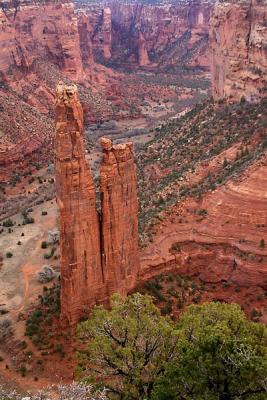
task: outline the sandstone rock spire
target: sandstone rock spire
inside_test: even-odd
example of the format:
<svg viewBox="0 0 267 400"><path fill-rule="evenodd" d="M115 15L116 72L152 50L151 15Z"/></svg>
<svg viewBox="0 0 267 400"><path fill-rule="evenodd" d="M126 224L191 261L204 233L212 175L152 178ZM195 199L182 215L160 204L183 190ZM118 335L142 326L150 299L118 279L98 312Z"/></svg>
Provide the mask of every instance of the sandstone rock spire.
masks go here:
<svg viewBox="0 0 267 400"><path fill-rule="evenodd" d="M63 326L68 325L72 326L76 324L82 315L96 303L96 296L100 296L104 281L101 266L99 229L99 221L96 206L96 197L93 179L88 165L85 159L85 154L83 134L83 115L82 108L77 95L77 89L75 85L66 86L60 83L57 88L55 142L55 159L56 193L60 216L60 227L61 237L60 241L61 253L61 319Z"/></svg>
<svg viewBox="0 0 267 400"><path fill-rule="evenodd" d="M100 170L100 185L102 216L101 226L102 246L102 262L106 283L108 294L116 292L125 294L135 286L139 267L138 236L138 216L137 187L136 169L134 160L133 149L133 144L129 143L113 145L111 140L102 137L101 142L103 153L103 158Z"/></svg>
<svg viewBox="0 0 267 400"><path fill-rule="evenodd" d="M61 281L61 322L63 327L67 326L74 327L82 316L88 315L93 306L98 303L108 305L111 293L119 293L124 295L136 285L139 268L137 202L137 182L132 143L113 145L109 139L102 138L103 158L100 173L101 213L99 217L96 207L96 192L91 172L85 158L85 152L83 134L83 114L81 105L78 98L76 85L59 84L57 88L56 111L55 148L55 160L56 192L60 218Z"/></svg>

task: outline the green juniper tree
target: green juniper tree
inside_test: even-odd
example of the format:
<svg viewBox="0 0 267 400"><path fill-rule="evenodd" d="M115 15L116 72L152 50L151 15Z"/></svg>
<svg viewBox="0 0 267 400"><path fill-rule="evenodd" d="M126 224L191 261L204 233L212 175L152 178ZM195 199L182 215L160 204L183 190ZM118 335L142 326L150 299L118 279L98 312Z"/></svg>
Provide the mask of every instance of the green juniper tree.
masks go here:
<svg viewBox="0 0 267 400"><path fill-rule="evenodd" d="M207 303L200 306L190 306L180 319L178 323L179 337L179 357L168 365L165 376L156 385L153 396L153 400L255 400L262 400L267 399L267 329L262 325L248 321L238 305L215 303Z"/></svg>
<svg viewBox="0 0 267 400"><path fill-rule="evenodd" d="M123 299L116 294L112 299L110 312L101 306L95 308L90 319L80 324L78 331L79 336L85 345L85 350L79 353L79 374L88 383L94 381L108 389L109 399L132 400L262 400L267 399L267 331L264 325L248 321L239 306L234 304L209 303L189 306L176 324L167 317L162 317L149 296L135 294Z"/></svg>
<svg viewBox="0 0 267 400"><path fill-rule="evenodd" d="M173 322L168 318L162 317L158 309L154 305L151 297L142 295L138 293L123 299L115 294L112 299L110 312L101 307L95 307L92 317L79 325L78 332L79 336L83 341L88 340L87 350L79 354L80 364L80 371L85 370L85 376L90 376L103 381L105 385L110 391L112 398L135 400L149 398L152 392L153 386L158 377L162 375L166 364L176 357L175 350L178 338Z"/></svg>

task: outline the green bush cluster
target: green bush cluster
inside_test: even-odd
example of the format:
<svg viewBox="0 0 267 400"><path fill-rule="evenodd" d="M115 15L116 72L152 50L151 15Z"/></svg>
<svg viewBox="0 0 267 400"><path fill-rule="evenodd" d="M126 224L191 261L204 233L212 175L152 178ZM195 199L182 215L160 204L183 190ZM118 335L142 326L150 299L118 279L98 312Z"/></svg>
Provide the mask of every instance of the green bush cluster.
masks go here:
<svg viewBox="0 0 267 400"><path fill-rule="evenodd" d="M124 298L114 295L111 301L111 307L109 311L100 306L94 308L91 318L79 324L78 335L83 344L83 350L79 352L79 364L76 375L87 382L97 382L97 386L108 388L107 395L109 399L132 400L233 400L241 399L256 400L266 400L267 343L266 339L267 331L264 325L248 321L239 306L234 304L210 303L189 306L176 323L169 318L162 316L150 297L136 294ZM166 312L171 310L171 303L167 303ZM195 303L200 300L196 296Z"/></svg>

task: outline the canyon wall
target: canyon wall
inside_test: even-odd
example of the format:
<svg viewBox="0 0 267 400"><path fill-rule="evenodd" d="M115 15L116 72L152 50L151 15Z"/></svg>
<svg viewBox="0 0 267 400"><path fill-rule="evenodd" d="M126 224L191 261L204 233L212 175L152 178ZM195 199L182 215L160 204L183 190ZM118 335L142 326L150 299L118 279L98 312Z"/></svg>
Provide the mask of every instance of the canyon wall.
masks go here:
<svg viewBox="0 0 267 400"><path fill-rule="evenodd" d="M93 5L89 6L85 3L78 5L85 10L92 26L94 26L94 33L92 37L95 57L100 62L108 62L117 64L147 66L159 68L194 66L209 67L208 46L208 28L209 20L213 7L213 2L196 0L191 2L175 5L152 6L139 4L124 4L117 2L110 2L107 6Z"/></svg>
<svg viewBox="0 0 267 400"><path fill-rule="evenodd" d="M52 62L58 66L73 80L81 80L83 76L83 67L79 42L78 22L74 12L73 4L65 0L59 2L55 1L47 1L41 4L37 2L27 0L18 2L3 2L0 11L0 41L1 49L0 70L2 75L2 79L13 79L14 73L11 76L10 72L16 68L23 71L28 70L37 58Z"/></svg>
<svg viewBox="0 0 267 400"><path fill-rule="evenodd" d="M248 0L240 2L223 2L217 4L211 21L210 41L211 45L212 79L213 93L214 99L224 98L228 98L234 101L239 101L243 95L247 100L252 101L256 100L267 95L267 0Z"/></svg>
<svg viewBox="0 0 267 400"><path fill-rule="evenodd" d="M102 209L99 216L96 207L96 196L94 182L85 155L83 131L83 113L75 85L69 86L60 83L57 88L55 140L54 138L55 159L56 193L60 219L61 280L61 318L62 326L74 326L82 316L86 315L95 304L108 304L109 298L112 293L125 294L135 286L139 268L138 238L136 174L134 160L132 142L121 145L113 146L110 140L102 138L103 158L100 174L100 185Z"/></svg>
<svg viewBox="0 0 267 400"><path fill-rule="evenodd" d="M83 18L78 19L75 13L73 4L67 0L59 1L48 0L40 3L34 0L3 0L0 6L0 46L1 50L0 65L0 89L1 107L0 132L1 136L0 153L1 179L9 179L13 171L17 169L19 164L24 170L28 167L28 162L32 163L36 157L43 161L42 149L46 148L47 160L51 153L52 121L54 97L54 88L58 81L66 78L70 81L84 82L85 78L90 79L94 63L92 54L90 50L91 42L88 21L84 22Z"/></svg>

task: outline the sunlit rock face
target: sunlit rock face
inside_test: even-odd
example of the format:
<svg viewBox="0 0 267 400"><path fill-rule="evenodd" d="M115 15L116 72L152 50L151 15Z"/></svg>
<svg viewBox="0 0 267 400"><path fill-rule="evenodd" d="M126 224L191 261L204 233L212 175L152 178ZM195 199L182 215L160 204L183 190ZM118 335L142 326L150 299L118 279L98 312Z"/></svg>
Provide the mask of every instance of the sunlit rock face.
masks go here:
<svg viewBox="0 0 267 400"><path fill-rule="evenodd" d="M96 193L93 178L88 164L85 158L85 153L83 131L83 113L75 85L67 86L60 83L57 88L56 105L56 122L54 143L55 159L56 192L60 221L61 281L61 320L62 326L74 326L83 316L87 315L95 304L108 304L111 293L119 293L124 295L135 286L139 269L137 183L132 143L113 145L109 139L102 138L103 159L100 171L101 210L99 215L96 208Z"/></svg>
<svg viewBox="0 0 267 400"><path fill-rule="evenodd" d="M56 3L52 1L48 1L41 7L38 2L30 1L22 1L16 9L13 5L15 3L4 2L0 12L0 41L1 49L0 70L3 74L7 74L13 67L24 68L25 72L37 58L52 61L58 66L73 80L81 80L83 76L83 68L79 41L78 22L74 12L73 4L67 1Z"/></svg>
<svg viewBox="0 0 267 400"><path fill-rule="evenodd" d="M0 63L0 77L1 125L0 129L3 133L0 146L0 177L4 180L9 179L15 169L25 169L29 160L38 161L45 160L51 150L52 116L54 98L54 88L59 79L65 76L76 82L83 82L85 76L90 76L93 63L92 51L90 53L90 38L88 23L82 24L82 18L78 21L73 4L68 1L55 2L49 0L41 3L33 0L17 1L2 1L0 8L0 46L1 50ZM46 155L41 154L45 147ZM53 71L50 65L54 66Z"/></svg>
<svg viewBox="0 0 267 400"><path fill-rule="evenodd" d="M59 209L60 221L61 274L61 320L63 325L74 325L89 308L96 303L96 296L99 296L104 283L104 279L101 266L100 249L99 222L96 207L96 197L94 184L90 169L85 158L83 131L83 114L81 105L78 98L76 86L66 86L62 84L57 86L55 142L55 168L57 201Z"/></svg>
<svg viewBox="0 0 267 400"><path fill-rule="evenodd" d="M129 143L113 145L109 139L102 138L103 159L100 171L100 186L102 213L102 226L101 231L103 247L102 250L102 263L106 276L109 293L118 291L123 294L127 293L129 289L134 287L139 268L138 229L138 222L137 215L138 211L137 194L137 186L136 169L133 152L133 144Z"/></svg>

